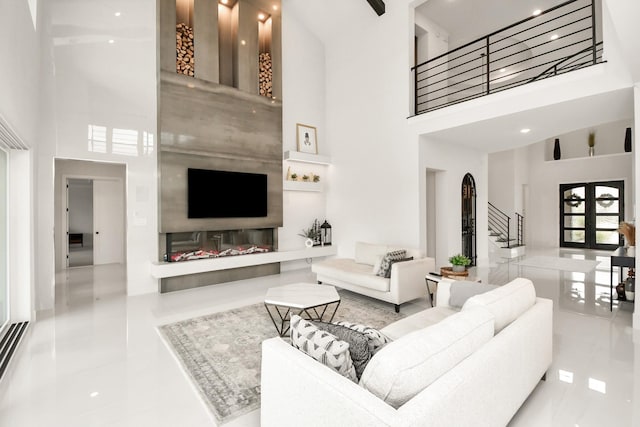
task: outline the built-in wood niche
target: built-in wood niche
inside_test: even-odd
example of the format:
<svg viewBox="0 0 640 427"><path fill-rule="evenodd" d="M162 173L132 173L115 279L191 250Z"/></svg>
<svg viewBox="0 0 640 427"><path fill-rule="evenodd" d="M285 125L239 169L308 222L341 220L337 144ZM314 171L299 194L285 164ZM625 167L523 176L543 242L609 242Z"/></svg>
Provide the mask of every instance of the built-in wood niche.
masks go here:
<svg viewBox="0 0 640 427"><path fill-rule="evenodd" d="M271 1L261 0L175 0L175 25L169 25L173 9L167 0L160 0L171 10L161 12L163 19L163 45L163 55L171 57L175 61L161 60L163 70L198 78L236 88L246 92L257 94L274 99L280 99L281 29L280 0ZM169 28L174 28L173 38L168 37Z"/></svg>

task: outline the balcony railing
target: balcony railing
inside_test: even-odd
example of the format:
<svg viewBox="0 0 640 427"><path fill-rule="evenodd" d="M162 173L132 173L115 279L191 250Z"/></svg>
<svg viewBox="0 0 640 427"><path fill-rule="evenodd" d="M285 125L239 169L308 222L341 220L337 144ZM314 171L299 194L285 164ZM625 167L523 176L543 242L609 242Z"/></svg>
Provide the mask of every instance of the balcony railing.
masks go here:
<svg viewBox="0 0 640 427"><path fill-rule="evenodd" d="M597 32L594 0L571 0L520 21L417 65L411 69L414 77L415 91L415 114L417 115L529 83L603 62L602 57L603 47Z"/></svg>

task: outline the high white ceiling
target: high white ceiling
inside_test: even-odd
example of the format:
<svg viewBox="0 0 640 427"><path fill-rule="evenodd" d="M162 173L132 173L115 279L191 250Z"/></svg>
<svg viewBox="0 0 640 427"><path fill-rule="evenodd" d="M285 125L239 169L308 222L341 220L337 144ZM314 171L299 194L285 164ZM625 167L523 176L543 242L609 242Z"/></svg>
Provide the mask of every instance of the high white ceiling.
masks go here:
<svg viewBox="0 0 640 427"><path fill-rule="evenodd" d="M535 9L545 10L564 2L564 0L428 0L416 9L416 14L421 14L449 33L449 47L453 48L474 40L526 18L530 17Z"/></svg>

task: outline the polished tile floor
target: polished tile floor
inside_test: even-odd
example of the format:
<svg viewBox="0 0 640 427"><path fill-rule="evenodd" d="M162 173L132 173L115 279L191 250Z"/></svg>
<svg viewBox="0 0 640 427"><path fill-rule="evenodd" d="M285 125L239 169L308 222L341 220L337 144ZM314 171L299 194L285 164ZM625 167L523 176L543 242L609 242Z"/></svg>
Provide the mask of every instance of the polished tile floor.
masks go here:
<svg viewBox="0 0 640 427"><path fill-rule="evenodd" d="M33 324L0 387L0 426L210 426L214 424L199 396L159 336L156 325L260 302L268 287L300 281L315 281L310 270L298 270L258 279L247 280L165 295L125 296L124 268L118 265L68 269L57 278L55 313ZM510 426L640 426L640 333L631 329L633 304L615 302L613 312L609 311L609 260L607 252L550 250L534 252L529 249L528 257L540 254L602 261L596 270L586 274L515 265L516 261L495 260L491 265L476 272L484 281L501 284L517 276L528 277L534 281L538 295L554 299L554 360L545 383L541 382L512 421ZM225 424L231 426L259 426L259 410ZM425 298L403 306L402 310L409 313L424 309L428 304Z"/></svg>

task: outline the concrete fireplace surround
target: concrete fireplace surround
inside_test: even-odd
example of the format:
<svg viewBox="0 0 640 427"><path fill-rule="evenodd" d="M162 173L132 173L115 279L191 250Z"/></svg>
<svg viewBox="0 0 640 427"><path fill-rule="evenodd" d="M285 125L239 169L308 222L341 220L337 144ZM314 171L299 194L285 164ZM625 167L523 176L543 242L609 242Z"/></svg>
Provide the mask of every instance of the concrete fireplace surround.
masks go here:
<svg viewBox="0 0 640 427"><path fill-rule="evenodd" d="M158 263L151 268L162 268L166 247L166 233L225 230L277 228L283 226L282 103L278 95L274 100L257 94L257 82L252 82L259 52L258 39L258 26L255 19L253 1L239 0L237 27L232 35L230 46L238 51L233 57L234 88L220 83L221 76L214 68L227 69L229 64L221 64L219 54L218 31L211 31L218 26L217 14L194 14L195 68L195 78L176 73L176 0L161 0L159 4L160 28L160 77L158 111L159 231L159 246ZM193 168L267 174L268 208L267 217L192 219L187 217L187 168ZM183 261L179 264L199 263L198 268L182 267L179 273L151 273L160 279L160 292L165 292L278 273L280 269L279 262L256 261L259 265L232 262L221 269L215 263L221 259ZM280 16L273 16L271 48L275 71L280 69ZM211 3L202 0L193 0L195 11ZM280 94L279 76L274 76L274 94ZM212 22L202 22L202 16L212 16ZM258 254L226 258L253 257ZM274 240L274 249L277 250L277 235ZM245 42L239 50L241 38Z"/></svg>

